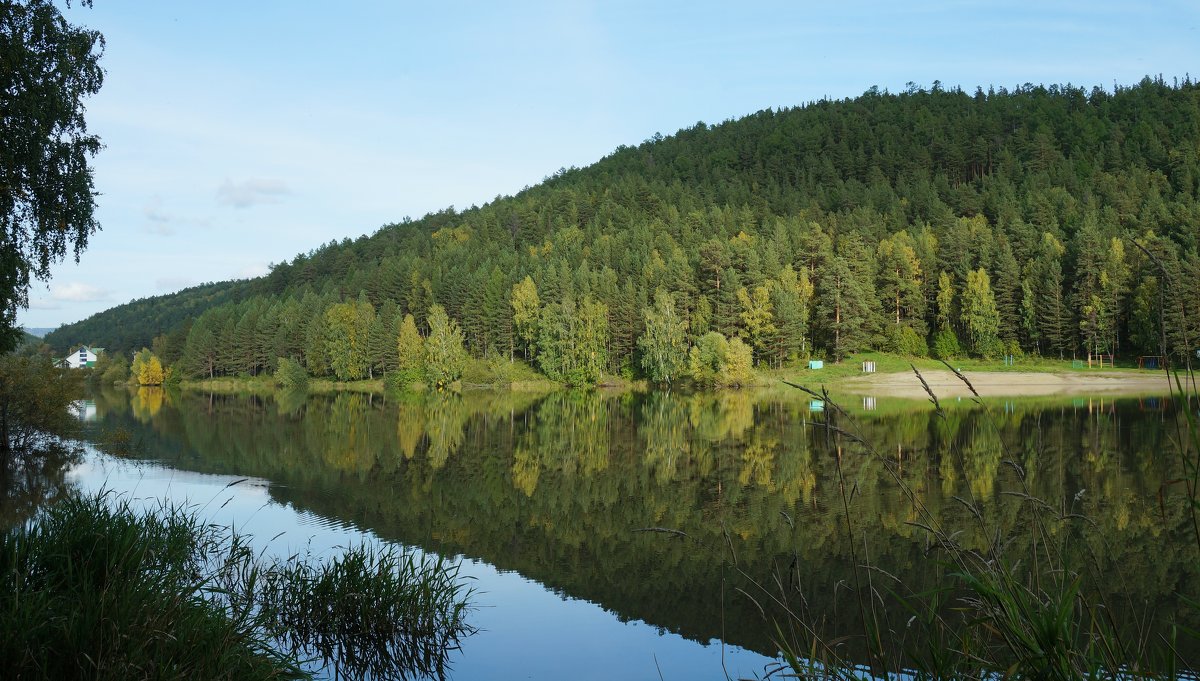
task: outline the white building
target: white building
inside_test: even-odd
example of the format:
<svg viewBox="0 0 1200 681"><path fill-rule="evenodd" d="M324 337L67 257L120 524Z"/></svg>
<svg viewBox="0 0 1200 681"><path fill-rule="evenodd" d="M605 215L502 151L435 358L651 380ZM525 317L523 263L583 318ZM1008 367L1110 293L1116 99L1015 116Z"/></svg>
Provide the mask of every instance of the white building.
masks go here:
<svg viewBox="0 0 1200 681"><path fill-rule="evenodd" d="M67 355L63 360L68 367L75 369L93 366L96 362L100 353L104 352L104 348L84 346L79 346L78 349Z"/></svg>

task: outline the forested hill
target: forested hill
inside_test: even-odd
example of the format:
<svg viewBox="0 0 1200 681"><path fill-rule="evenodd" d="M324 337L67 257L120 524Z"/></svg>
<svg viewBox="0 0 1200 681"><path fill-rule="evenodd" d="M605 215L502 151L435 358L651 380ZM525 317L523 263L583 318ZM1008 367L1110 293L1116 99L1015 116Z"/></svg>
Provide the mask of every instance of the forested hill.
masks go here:
<svg viewBox="0 0 1200 681"><path fill-rule="evenodd" d="M702 124L617 151L590 167L561 171L534 188L461 213L452 209L384 228L369 237L332 244L274 267L269 276L227 289L191 327L184 315L143 324L116 309L54 333L55 344L84 341L124 350L174 327L176 343L160 342L170 361L194 375L257 373L290 356L317 375L362 376L393 368L402 316L410 314L424 335L435 303L462 327L467 348L474 356L526 356L550 376L585 381L602 371L667 376L685 367L678 355L694 345L713 367L736 337L752 350L755 363L778 366L812 354L836 359L866 347L940 356L1024 352L1065 357L1078 353L1159 354L1159 316L1169 320L1168 352L1184 353L1200 340L1200 257L1200 85L1149 79L1114 90L1035 86L972 92L911 87L901 94L871 90L859 97L755 114L713 126ZM183 291L188 318L206 307ZM166 295L154 304L168 309L175 298ZM360 342L338 345L359 331Z"/></svg>
<svg viewBox="0 0 1200 681"><path fill-rule="evenodd" d="M44 341L60 354L67 352L71 346L84 343L127 355L136 350L151 346L155 338L161 335L160 344L172 334L177 345L181 348L192 319L208 309L243 298L252 285L250 281L215 282L188 288L175 293L134 300L89 317L79 322L62 326L46 334Z"/></svg>

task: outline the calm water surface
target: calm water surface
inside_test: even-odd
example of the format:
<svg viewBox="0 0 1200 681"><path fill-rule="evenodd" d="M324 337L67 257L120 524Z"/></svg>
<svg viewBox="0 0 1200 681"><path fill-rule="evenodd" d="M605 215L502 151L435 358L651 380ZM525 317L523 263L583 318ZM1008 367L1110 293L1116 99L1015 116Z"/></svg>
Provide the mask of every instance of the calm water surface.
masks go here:
<svg viewBox="0 0 1200 681"><path fill-rule="evenodd" d="M459 560L477 590L471 620L481 631L465 640L453 663L453 679L707 679L763 677L776 657L782 599L831 636L860 630L849 578L853 561L842 504L845 491L859 562L867 560L914 590L935 584L938 560L912 506L913 497L970 546L1004 531L1019 555L1029 508L1007 492L1020 488L1014 470L1023 470L1029 490L1055 510L1087 519L1060 523L1070 559L1091 566L1097 587L1133 612L1166 619L1176 612L1178 592L1194 593L1198 569L1183 507L1165 484L1178 476L1173 439L1179 407L1162 398L1122 400L1078 398L1036 402L953 403L942 418L927 404L847 397L848 416L796 393L652 394L559 393L543 396L483 393L418 397L399 401L361 395L258 398L107 391L86 404L94 446L66 479L85 490L106 488L148 499L186 500L282 552L308 547L322 553L353 542L383 541Z"/></svg>

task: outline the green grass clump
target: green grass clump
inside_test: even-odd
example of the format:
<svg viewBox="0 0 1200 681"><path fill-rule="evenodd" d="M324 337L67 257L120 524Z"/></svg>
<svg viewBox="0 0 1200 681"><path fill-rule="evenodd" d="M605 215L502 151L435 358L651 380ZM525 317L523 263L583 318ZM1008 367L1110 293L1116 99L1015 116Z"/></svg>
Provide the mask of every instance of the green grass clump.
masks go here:
<svg viewBox="0 0 1200 681"><path fill-rule="evenodd" d="M10 678L33 679L90 678L284 679L307 678L310 670L336 663L340 671L379 678L444 675L448 655L471 630L463 618L467 597L452 567L389 549L352 548L333 560L320 562L305 556L275 562L256 555L242 537L224 527L204 523L186 509L164 505L150 512L135 512L127 499L101 494L67 499L44 510L29 523L0 535L0 612L0 666Z"/></svg>

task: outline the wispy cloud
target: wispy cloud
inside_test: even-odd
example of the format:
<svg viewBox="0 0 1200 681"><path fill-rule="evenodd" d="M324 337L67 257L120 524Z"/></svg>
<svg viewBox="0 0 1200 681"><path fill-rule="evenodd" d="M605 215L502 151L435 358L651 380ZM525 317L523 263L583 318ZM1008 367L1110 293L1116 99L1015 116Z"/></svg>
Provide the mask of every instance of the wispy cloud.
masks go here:
<svg viewBox="0 0 1200 681"><path fill-rule="evenodd" d="M44 296L39 296L29 298L29 309L46 310L56 310L61 309L61 305L58 303Z"/></svg>
<svg viewBox="0 0 1200 681"><path fill-rule="evenodd" d="M238 182L233 182L226 179L217 190L217 198L219 203L237 208L245 208L265 204L279 203L283 197L291 194L290 188L281 180L266 178L253 178Z"/></svg>
<svg viewBox="0 0 1200 681"><path fill-rule="evenodd" d="M147 228L148 232L165 236L173 235L175 231L171 224L176 220L162 208L162 199L157 196L151 198L143 208L143 215L149 224Z"/></svg>
<svg viewBox="0 0 1200 681"><path fill-rule="evenodd" d="M209 221L205 219L193 219L178 216L164 209L162 197L155 195L149 199L143 207L142 213L147 223L144 231L163 236L171 236L177 233L177 228L184 227L209 227Z"/></svg>
<svg viewBox="0 0 1200 681"><path fill-rule="evenodd" d="M102 302L110 299L111 291L89 284L78 282L70 282L63 284L56 284L51 286L50 299L55 301L68 302Z"/></svg>

